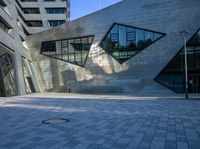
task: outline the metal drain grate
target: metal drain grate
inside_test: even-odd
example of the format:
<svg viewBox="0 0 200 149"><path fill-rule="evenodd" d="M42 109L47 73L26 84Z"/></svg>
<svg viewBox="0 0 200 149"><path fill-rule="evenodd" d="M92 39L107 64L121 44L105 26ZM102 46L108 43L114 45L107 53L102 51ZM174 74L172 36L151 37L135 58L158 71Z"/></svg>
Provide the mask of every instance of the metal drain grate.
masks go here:
<svg viewBox="0 0 200 149"><path fill-rule="evenodd" d="M60 118L53 118L55 119L51 119L43 120L42 123L45 124L63 124L69 122L69 120L68 119Z"/></svg>

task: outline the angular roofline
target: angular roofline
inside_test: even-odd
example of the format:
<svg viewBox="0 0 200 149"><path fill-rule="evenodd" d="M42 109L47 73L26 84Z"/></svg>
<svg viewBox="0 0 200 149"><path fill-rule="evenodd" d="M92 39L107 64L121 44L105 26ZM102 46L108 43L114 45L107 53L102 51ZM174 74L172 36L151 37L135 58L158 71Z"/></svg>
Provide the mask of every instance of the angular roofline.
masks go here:
<svg viewBox="0 0 200 149"><path fill-rule="evenodd" d="M106 7L99 10L97 10L91 13L80 17L75 19L75 20L70 21L63 24L67 24L71 22L74 22L85 17L87 17L96 13L98 13L105 10L106 9L111 9L109 8L119 4L120 3L121 3L126 0L122 0L116 3Z"/></svg>

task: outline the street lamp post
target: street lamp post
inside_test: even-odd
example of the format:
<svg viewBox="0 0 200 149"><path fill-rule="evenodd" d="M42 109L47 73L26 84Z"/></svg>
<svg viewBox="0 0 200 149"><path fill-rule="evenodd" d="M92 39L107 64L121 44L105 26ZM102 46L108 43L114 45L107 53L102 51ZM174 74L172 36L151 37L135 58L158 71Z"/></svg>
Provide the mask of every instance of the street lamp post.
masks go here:
<svg viewBox="0 0 200 149"><path fill-rule="evenodd" d="M180 33L182 36L184 40L184 51L185 65L185 98L188 99L188 71L187 68L188 70L187 63L187 49L186 45L187 39L186 39L188 32L186 31L181 31Z"/></svg>

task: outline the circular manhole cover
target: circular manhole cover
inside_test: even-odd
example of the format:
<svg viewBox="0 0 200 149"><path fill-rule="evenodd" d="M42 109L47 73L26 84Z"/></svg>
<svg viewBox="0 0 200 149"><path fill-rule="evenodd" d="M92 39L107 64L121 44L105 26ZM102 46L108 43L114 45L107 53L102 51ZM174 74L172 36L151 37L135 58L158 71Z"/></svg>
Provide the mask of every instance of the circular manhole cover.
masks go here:
<svg viewBox="0 0 200 149"><path fill-rule="evenodd" d="M63 124L69 122L69 120L68 119L60 118L53 118L55 119L51 119L43 120L42 123L45 124Z"/></svg>

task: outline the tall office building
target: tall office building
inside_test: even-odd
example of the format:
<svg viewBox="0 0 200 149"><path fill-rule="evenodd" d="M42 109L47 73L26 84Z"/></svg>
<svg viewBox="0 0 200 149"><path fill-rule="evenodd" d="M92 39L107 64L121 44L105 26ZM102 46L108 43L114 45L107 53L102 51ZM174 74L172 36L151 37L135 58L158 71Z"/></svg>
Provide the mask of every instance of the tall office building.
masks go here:
<svg viewBox="0 0 200 149"><path fill-rule="evenodd" d="M64 23L69 20L70 13L69 8L69 0L0 0L0 96L10 96L40 91L38 83L32 62L30 51L27 46L26 41L26 36L37 33L59 25Z"/></svg>

